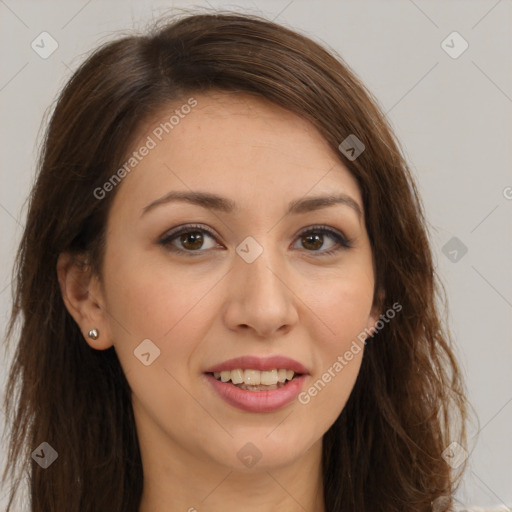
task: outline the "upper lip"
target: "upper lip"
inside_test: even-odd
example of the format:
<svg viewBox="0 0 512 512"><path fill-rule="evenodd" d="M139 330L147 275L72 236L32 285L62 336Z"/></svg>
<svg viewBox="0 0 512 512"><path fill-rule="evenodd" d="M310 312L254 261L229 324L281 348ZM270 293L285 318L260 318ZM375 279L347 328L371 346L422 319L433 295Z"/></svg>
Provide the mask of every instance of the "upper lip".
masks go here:
<svg viewBox="0 0 512 512"><path fill-rule="evenodd" d="M276 369L288 369L300 374L309 374L308 369L303 365L297 361L285 356L277 355L269 357L244 356L228 360L210 367L204 371L207 373L211 373L239 369L252 369L262 371Z"/></svg>

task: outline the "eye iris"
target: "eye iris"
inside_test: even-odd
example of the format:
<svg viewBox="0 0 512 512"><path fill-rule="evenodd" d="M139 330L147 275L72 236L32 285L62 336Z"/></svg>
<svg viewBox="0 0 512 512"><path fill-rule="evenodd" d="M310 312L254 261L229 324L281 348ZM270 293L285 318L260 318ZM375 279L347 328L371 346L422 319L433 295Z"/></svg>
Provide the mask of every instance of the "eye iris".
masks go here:
<svg viewBox="0 0 512 512"><path fill-rule="evenodd" d="M182 248L191 252L201 249L204 243L204 234L200 229L195 231L189 231L183 232L172 237L175 241L179 236L179 242ZM322 247L324 240L324 233L320 231L304 233L301 238L304 247L309 250L318 251ZM325 251L324 252L329 253L329 251Z"/></svg>
<svg viewBox="0 0 512 512"><path fill-rule="evenodd" d="M311 247L314 249L318 249L322 246L323 242L323 236L318 234L313 235L309 234L311 235L306 235L301 238L306 241L305 246L306 246L311 243L315 246ZM313 242L310 241L313 240Z"/></svg>
<svg viewBox="0 0 512 512"><path fill-rule="evenodd" d="M180 240L184 247L188 249L198 249L202 246L203 242L203 236L201 232L198 231L186 233L181 235ZM188 244L188 240L191 240L192 247Z"/></svg>

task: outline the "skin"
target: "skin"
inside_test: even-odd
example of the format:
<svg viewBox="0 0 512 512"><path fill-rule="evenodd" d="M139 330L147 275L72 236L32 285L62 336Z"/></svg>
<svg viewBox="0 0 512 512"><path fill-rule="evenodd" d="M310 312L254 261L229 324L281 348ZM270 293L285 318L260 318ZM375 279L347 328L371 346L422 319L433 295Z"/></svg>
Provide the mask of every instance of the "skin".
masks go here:
<svg viewBox="0 0 512 512"><path fill-rule="evenodd" d="M341 412L355 383L363 353L363 349L305 406L296 400L276 412L258 413L242 411L222 401L202 375L207 367L241 355L286 355L308 367L306 390L345 353L361 331L374 325L380 313L373 308L374 270L371 247L364 222L363 203L357 182L314 127L292 113L254 96L216 92L194 96L198 103L118 186L108 220L103 280L75 266L66 253L59 258L58 272L65 303L91 346L99 351L114 346L130 386L144 470L144 489L140 512L187 511L267 511L325 510L322 493L321 458L322 437ZM241 210L233 215L182 202L162 204L141 215L143 208L170 191L210 191L235 201ZM363 210L361 218L347 205L339 204L307 213L284 215L290 200L342 192L350 196ZM159 242L172 228L193 222L213 231L215 238L203 232L203 244L177 237L165 247ZM318 233L319 242L312 242L298 232L321 223L353 240L351 249L345 249L327 234ZM141 146L153 130L187 99L167 107L140 128L134 150ZM234 250L249 235L263 247L263 253L249 265ZM160 349L160 356L146 367L133 353L144 339L149 339ZM254 444L262 458L249 469L236 455L247 442ZM169 246L191 251L203 251L198 257L171 252ZM86 336L93 326L101 333L96 341ZM334 255L322 256L324 251L338 247Z"/></svg>

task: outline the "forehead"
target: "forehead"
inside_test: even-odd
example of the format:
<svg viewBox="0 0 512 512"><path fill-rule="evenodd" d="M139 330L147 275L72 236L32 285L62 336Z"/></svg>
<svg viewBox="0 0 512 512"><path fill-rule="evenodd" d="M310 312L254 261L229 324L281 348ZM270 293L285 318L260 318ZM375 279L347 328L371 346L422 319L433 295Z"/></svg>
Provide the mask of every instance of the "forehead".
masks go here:
<svg viewBox="0 0 512 512"><path fill-rule="evenodd" d="M260 97L237 93L212 92L183 98L164 107L138 128L134 143L127 157L127 162L133 164L117 191L115 202L126 202L141 209L148 202L171 190L202 190L230 197L242 204L257 197L260 203L293 199L309 194L316 195L324 193L343 192L351 195L362 207L360 193L355 179L314 126L297 115ZM151 148L142 152L144 147Z"/></svg>

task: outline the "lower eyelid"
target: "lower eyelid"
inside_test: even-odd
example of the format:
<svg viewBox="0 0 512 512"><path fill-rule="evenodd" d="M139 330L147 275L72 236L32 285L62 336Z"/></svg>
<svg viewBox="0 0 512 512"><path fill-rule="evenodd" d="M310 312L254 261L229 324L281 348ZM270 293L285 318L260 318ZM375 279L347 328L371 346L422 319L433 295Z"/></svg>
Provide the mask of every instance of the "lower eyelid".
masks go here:
<svg viewBox="0 0 512 512"><path fill-rule="evenodd" d="M188 250L177 247L171 243L176 240L181 236L194 232L199 232L205 236L210 238L216 242L217 237L213 234L203 228L192 228L188 229L167 235L162 238L159 243L164 246L168 247L177 252L192 254L195 253L200 253L210 251L211 249Z"/></svg>
<svg viewBox="0 0 512 512"><path fill-rule="evenodd" d="M324 254L333 253L343 249L347 250L352 247L352 241L340 233L336 232L324 227L311 227L297 235L296 240L310 234L321 234L333 240L337 246L330 249L314 251L304 249L304 251L311 253ZM175 246L170 243L182 235L194 232L199 232L211 238L212 240L217 241L217 236L205 228L191 226L166 236L158 242L176 252L191 255L204 253L212 250L212 248L206 249L191 250L183 249Z"/></svg>

